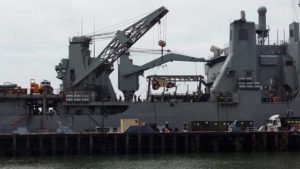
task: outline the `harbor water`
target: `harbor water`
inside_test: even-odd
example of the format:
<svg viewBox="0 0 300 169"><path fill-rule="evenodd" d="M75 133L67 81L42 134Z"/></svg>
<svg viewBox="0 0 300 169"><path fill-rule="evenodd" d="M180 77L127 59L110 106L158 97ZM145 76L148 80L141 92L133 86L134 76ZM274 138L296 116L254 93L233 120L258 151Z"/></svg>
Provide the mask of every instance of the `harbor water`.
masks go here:
<svg viewBox="0 0 300 169"><path fill-rule="evenodd" d="M44 157L13 158L0 158L0 168L7 169L58 169L62 168L67 169L80 169L84 168L89 169L138 169L140 168L145 169L189 169L241 169L239 168L248 169L259 169L263 168L282 169L288 168L293 169L300 168L300 152L274 152L270 153L205 153L197 154L167 155L146 155L114 156L66 156Z"/></svg>

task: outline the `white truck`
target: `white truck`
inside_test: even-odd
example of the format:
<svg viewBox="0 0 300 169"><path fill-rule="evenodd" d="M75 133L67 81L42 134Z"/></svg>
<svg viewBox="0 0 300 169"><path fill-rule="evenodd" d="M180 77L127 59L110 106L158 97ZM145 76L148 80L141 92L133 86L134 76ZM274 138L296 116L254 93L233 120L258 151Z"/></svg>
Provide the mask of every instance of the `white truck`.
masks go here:
<svg viewBox="0 0 300 169"><path fill-rule="evenodd" d="M267 127L267 131L270 132L287 131L300 131L300 117L281 117L278 115L272 115L268 120Z"/></svg>
<svg viewBox="0 0 300 169"><path fill-rule="evenodd" d="M278 115L275 115L271 116L268 120L267 127L267 131L270 132L275 132L279 131L279 130L281 127L281 123L280 116Z"/></svg>

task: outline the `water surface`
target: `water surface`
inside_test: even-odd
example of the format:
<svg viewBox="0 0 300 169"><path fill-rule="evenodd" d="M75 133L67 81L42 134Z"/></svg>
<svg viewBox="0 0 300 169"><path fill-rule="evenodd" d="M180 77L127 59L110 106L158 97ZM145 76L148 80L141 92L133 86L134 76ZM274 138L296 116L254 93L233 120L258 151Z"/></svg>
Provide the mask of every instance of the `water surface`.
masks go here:
<svg viewBox="0 0 300 169"><path fill-rule="evenodd" d="M0 159L0 168L7 169L58 169L62 168L67 169L80 169L84 168L89 169L110 169L114 168L119 169L137 169L141 168L148 169L259 169L263 168L270 169L300 169L300 152L282 152L280 153L208 153L181 155L145 155L137 156L139 155L121 156L72 156L50 157L33 157L8 159L4 158Z"/></svg>

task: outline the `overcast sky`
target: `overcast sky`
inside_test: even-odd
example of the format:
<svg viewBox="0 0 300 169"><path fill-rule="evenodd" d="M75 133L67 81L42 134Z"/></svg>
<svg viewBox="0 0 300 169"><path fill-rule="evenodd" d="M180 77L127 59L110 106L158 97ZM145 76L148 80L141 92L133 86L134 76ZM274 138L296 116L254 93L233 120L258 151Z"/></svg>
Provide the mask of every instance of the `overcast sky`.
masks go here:
<svg viewBox="0 0 300 169"><path fill-rule="evenodd" d="M272 30L270 39L276 40L276 30L279 29L279 38L283 40L283 30L287 32L289 23L298 20L299 9L297 0L41 0L0 0L0 56L1 60L0 73L0 83L7 82L13 82L27 88L29 87L29 80L33 78L38 82L44 79L50 80L56 89L61 82L56 78L56 73L54 67L59 63L61 59L68 57L68 42L70 37L80 34L81 30L81 21L83 21L83 34L89 33L93 32L94 22L98 30L150 12L164 5L169 10L166 21L167 49L196 57L207 57L211 54L209 49L212 44L223 47L228 43L229 23L235 19L239 19L241 10L245 10L247 20L253 21L257 22L257 8L264 5L268 8L267 17L267 24ZM146 72L145 76L152 74L204 74L204 69L203 64L173 62L161 67L152 69ZM158 27L155 26L139 41L133 46L136 47L152 49L158 49ZM131 54L135 64L142 64L159 56L153 55ZM141 79L141 83L138 95L145 92L146 86L145 80ZM117 70L110 76L117 91ZM97 55L102 50L104 46L98 44L96 51Z"/></svg>

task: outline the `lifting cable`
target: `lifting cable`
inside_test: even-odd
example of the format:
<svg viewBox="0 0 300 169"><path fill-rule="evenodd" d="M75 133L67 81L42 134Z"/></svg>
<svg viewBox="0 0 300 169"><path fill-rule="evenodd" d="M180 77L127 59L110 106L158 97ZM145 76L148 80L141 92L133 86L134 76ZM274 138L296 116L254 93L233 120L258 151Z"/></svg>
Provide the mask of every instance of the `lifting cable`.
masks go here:
<svg viewBox="0 0 300 169"><path fill-rule="evenodd" d="M159 22L158 27L158 40L159 38L158 44L161 48L161 57L163 56L164 52L164 48L166 45L166 18L162 18L162 21ZM168 75L168 70L167 64L165 64L160 67L165 68L166 68L167 69L167 73ZM165 73L166 71L164 68Z"/></svg>

